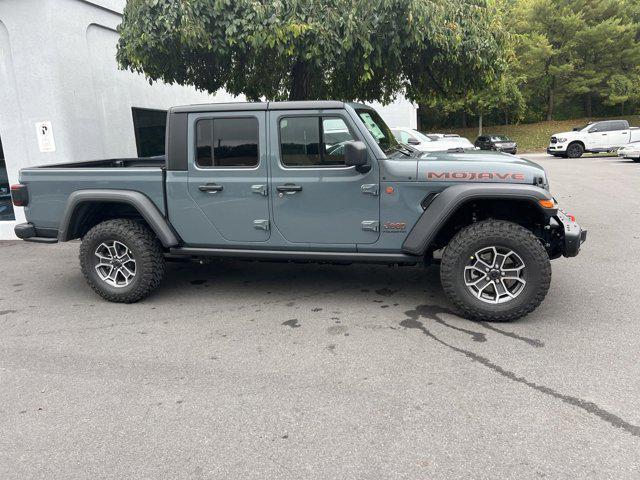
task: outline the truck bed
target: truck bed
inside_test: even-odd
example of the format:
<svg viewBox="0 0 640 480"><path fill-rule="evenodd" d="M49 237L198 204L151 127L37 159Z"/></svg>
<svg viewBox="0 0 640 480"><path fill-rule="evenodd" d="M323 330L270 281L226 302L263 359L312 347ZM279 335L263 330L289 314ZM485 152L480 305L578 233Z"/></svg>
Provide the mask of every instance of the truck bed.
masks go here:
<svg viewBox="0 0 640 480"><path fill-rule="evenodd" d="M68 163L42 166L23 169L20 173L20 183L28 186L29 200L24 212L33 224L41 228L58 230L65 209L69 195L78 190L103 189L118 189L138 191L150 198L163 215L166 214L164 198L164 157L154 157L150 158L135 158L113 159Z"/></svg>
<svg viewBox="0 0 640 480"><path fill-rule="evenodd" d="M72 162L34 167L32 168L39 169L66 168L120 168L163 167L166 161L164 156L154 156L156 157L134 158L124 158L106 159L77 162Z"/></svg>

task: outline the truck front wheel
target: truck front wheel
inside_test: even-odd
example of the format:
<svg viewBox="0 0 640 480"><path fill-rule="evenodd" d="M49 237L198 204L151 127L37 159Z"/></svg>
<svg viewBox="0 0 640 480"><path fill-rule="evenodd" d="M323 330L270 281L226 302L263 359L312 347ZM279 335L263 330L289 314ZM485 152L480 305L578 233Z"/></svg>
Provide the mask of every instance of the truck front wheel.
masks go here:
<svg viewBox="0 0 640 480"><path fill-rule="evenodd" d="M539 240L528 230L512 222L495 220L487 220L470 225L457 233L444 250L441 263L441 281L445 293L452 303L469 319L487 321L511 321L520 318L536 309L545 297L550 286L551 274L550 258Z"/></svg>
<svg viewBox="0 0 640 480"><path fill-rule="evenodd" d="M83 237L80 249L80 262L83 275L93 290L108 301L123 303L133 303L145 298L159 285L164 275L165 263L161 244L155 235L142 222L126 219L116 219L103 222L95 226Z"/></svg>
<svg viewBox="0 0 640 480"><path fill-rule="evenodd" d="M584 152L584 148L582 144L577 142L576 142L569 144L566 150L566 156L569 158L578 158L582 156Z"/></svg>

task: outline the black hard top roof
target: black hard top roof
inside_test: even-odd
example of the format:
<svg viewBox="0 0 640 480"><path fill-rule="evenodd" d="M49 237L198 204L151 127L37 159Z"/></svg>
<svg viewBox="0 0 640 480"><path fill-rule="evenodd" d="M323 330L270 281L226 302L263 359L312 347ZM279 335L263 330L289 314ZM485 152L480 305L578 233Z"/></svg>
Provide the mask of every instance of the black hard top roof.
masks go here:
<svg viewBox="0 0 640 480"><path fill-rule="evenodd" d="M246 111L285 110L308 109L337 109L344 108L345 102L329 100L321 100L319 101L293 101L271 102L232 102L222 103L200 104L172 107L169 112L176 113L192 113L203 112L226 111Z"/></svg>

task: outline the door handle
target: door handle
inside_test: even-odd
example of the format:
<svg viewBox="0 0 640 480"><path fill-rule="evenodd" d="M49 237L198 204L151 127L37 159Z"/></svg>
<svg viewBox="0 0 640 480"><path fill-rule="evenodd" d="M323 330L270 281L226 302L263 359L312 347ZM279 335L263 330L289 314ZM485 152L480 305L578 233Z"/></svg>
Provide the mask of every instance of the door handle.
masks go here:
<svg viewBox="0 0 640 480"><path fill-rule="evenodd" d="M280 185L276 186L276 190L281 193L287 194L288 195L292 195L298 192L302 191L303 187L299 185L290 184L286 184L284 185Z"/></svg>
<svg viewBox="0 0 640 480"><path fill-rule="evenodd" d="M607 134L605 133L603 133L602 136L607 136Z"/></svg>
<svg viewBox="0 0 640 480"><path fill-rule="evenodd" d="M221 185L210 183L209 184L201 185L198 187L200 191L208 193L216 193L222 191L224 187Z"/></svg>

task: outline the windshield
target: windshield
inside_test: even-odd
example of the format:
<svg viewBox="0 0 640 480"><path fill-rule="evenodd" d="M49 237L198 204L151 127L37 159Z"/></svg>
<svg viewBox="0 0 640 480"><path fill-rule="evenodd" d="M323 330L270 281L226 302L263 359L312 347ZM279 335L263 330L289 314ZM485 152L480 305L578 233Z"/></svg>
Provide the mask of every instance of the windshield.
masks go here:
<svg viewBox="0 0 640 480"><path fill-rule="evenodd" d="M507 136L501 135L496 135L491 137L491 140L495 142L508 141L509 141L509 138Z"/></svg>
<svg viewBox="0 0 640 480"><path fill-rule="evenodd" d="M371 109L356 109L356 112L368 130L385 154L387 154L399 148L399 144L389 128L376 111Z"/></svg>
<svg viewBox="0 0 640 480"><path fill-rule="evenodd" d="M434 141L434 140L420 132L416 130L412 130L412 134L417 138L422 141L426 142L430 142Z"/></svg>

